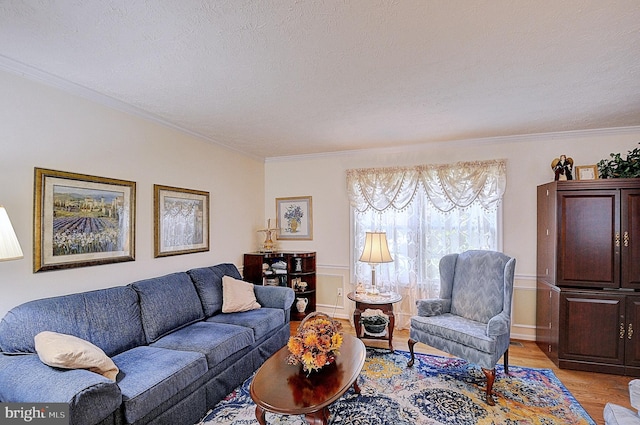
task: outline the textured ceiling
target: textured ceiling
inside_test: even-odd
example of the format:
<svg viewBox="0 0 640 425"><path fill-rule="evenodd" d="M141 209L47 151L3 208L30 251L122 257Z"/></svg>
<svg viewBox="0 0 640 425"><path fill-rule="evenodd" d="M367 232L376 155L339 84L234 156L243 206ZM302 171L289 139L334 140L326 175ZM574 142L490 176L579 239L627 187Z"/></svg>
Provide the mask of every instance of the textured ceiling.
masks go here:
<svg viewBox="0 0 640 425"><path fill-rule="evenodd" d="M640 1L636 0L477 0L182 0L178 1L146 0L1 0L0 5L0 68L26 75L190 132L206 139L258 157L285 156L468 139L640 125Z"/></svg>

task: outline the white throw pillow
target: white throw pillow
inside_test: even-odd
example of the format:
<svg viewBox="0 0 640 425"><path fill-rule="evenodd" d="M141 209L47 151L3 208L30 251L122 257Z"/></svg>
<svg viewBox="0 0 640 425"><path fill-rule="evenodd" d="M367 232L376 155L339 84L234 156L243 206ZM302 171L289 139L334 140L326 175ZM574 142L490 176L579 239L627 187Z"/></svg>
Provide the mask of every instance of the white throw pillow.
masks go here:
<svg viewBox="0 0 640 425"><path fill-rule="evenodd" d="M256 299L254 291L254 284L247 282L225 275L222 280L223 290L223 299L222 312L225 313L240 312L252 310L260 308L261 306Z"/></svg>
<svg viewBox="0 0 640 425"><path fill-rule="evenodd" d="M70 335L47 331L38 333L34 338L36 352L43 363L53 367L69 369L85 369L102 375L110 379L115 381L117 375L119 370L113 361L100 348L89 342L80 338Z"/></svg>

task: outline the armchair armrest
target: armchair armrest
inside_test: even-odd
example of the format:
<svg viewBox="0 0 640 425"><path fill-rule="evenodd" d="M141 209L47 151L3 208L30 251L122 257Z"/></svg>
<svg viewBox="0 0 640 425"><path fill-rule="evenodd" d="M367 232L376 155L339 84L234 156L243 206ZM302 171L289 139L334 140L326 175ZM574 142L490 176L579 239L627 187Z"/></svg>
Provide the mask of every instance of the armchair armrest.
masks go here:
<svg viewBox="0 0 640 425"><path fill-rule="evenodd" d="M487 336L497 336L505 334L510 331L510 317L506 313L502 312L497 315L491 318L487 324L486 332Z"/></svg>
<svg viewBox="0 0 640 425"><path fill-rule="evenodd" d="M254 285L254 291L257 301L262 307L273 308L277 308L285 310L290 309L294 301L295 297L293 289L288 287Z"/></svg>
<svg viewBox="0 0 640 425"><path fill-rule="evenodd" d="M435 316L450 312L451 303L451 299L424 299L416 301L417 311L418 316L426 317Z"/></svg>

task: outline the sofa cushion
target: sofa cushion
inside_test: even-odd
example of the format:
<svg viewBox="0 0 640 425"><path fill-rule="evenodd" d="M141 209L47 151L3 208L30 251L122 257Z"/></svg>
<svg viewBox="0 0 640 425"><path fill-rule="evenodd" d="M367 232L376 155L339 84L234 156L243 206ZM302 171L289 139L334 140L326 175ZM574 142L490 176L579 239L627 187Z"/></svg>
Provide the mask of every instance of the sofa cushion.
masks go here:
<svg viewBox="0 0 640 425"><path fill-rule="evenodd" d="M242 277L239 271L235 265L230 263L222 263L211 267L212 269L221 272L223 276L224 275L230 276L237 279L242 279Z"/></svg>
<svg viewBox="0 0 640 425"><path fill-rule="evenodd" d="M205 320L210 323L224 323L246 327L252 329L255 340L258 341L267 336L286 323L284 310L271 308L261 308L259 309L236 313L222 313L211 317Z"/></svg>
<svg viewBox="0 0 640 425"><path fill-rule="evenodd" d="M187 272L191 278L201 300L202 305L206 318L222 311L223 298L222 281L223 276L230 276L237 279L241 279L241 276L236 266L229 263L224 263L209 267L203 267L192 269Z"/></svg>
<svg viewBox="0 0 640 425"><path fill-rule="evenodd" d="M30 301L11 309L0 322L0 348L3 352L12 354L35 353L34 336L43 331L51 331L76 336L92 343L111 356L146 342L141 320L141 316L137 293L131 287L122 286Z"/></svg>
<svg viewBox="0 0 640 425"><path fill-rule="evenodd" d="M197 322L165 336L152 344L152 347L164 348L173 350L194 351L206 355L208 367L212 368L226 358L239 351L252 345L254 341L253 333L251 329L244 327L229 324L202 322Z"/></svg>
<svg viewBox="0 0 640 425"><path fill-rule="evenodd" d="M100 422L118 409L122 401L121 391L117 384L101 375L82 369L63 369L53 368L42 363L36 354L14 356L0 356L0 402L38 403L69 403L70 424L95 424Z"/></svg>
<svg viewBox="0 0 640 425"><path fill-rule="evenodd" d="M191 278L198 293L206 317L220 312L222 308L222 279L223 275L221 271L210 267L201 267L203 268L192 269L187 272Z"/></svg>
<svg viewBox="0 0 640 425"><path fill-rule="evenodd" d="M117 382L122 392L123 406L123 412L127 423L133 423L147 415L155 408L165 402L206 373L207 367L204 355L196 352L168 350L162 348L146 346L140 346L127 351L112 358L122 372L118 377Z"/></svg>
<svg viewBox="0 0 640 425"><path fill-rule="evenodd" d="M261 308L261 305L256 301L256 297L254 291L254 284L230 277L231 276L223 276L223 301L222 312L225 313L242 312Z"/></svg>
<svg viewBox="0 0 640 425"><path fill-rule="evenodd" d="M131 284L139 295L143 327L148 343L152 343L167 334L204 318L204 315L199 297L188 274L180 272L136 282Z"/></svg>
<svg viewBox="0 0 640 425"><path fill-rule="evenodd" d="M48 331L44 331L35 336L35 347L38 355L41 361L49 366L70 369L86 369L90 371L104 376L114 381L119 371L117 367L109 357L99 348L89 342L71 335L62 334Z"/></svg>

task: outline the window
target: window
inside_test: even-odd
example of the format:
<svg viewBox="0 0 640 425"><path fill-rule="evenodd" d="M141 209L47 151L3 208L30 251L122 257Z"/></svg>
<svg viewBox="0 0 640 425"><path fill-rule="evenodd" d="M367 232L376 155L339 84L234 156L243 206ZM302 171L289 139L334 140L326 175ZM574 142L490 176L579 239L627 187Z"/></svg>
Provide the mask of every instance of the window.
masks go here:
<svg viewBox="0 0 640 425"><path fill-rule="evenodd" d="M364 245L365 231L383 231L387 233L387 237L394 262L377 268L377 280L378 284L393 283L400 286L418 285L420 292L427 296L436 296L439 289L439 259L448 253L459 252L471 249L481 249L500 250L498 208L490 212L477 203L465 208L456 208L446 213L437 209L423 196L418 196L409 206L402 210L389 209L381 213L370 210L361 213L352 208L354 236L353 246L354 270L354 281L359 282L369 282L371 274L370 265L358 261Z"/></svg>
<svg viewBox="0 0 640 425"><path fill-rule="evenodd" d="M376 265L376 282L378 287L400 293L404 297L395 314L398 328L408 328L410 318L415 312L415 300L437 296L439 291L439 262L441 257L449 253L460 252L470 249L501 250L501 200L505 185L505 161L487 161L435 166L383 169L349 170L347 178L351 202L353 238L352 244L353 262L352 266L354 282L371 283L371 266L359 261L367 231L386 231L389 246L394 262Z"/></svg>

